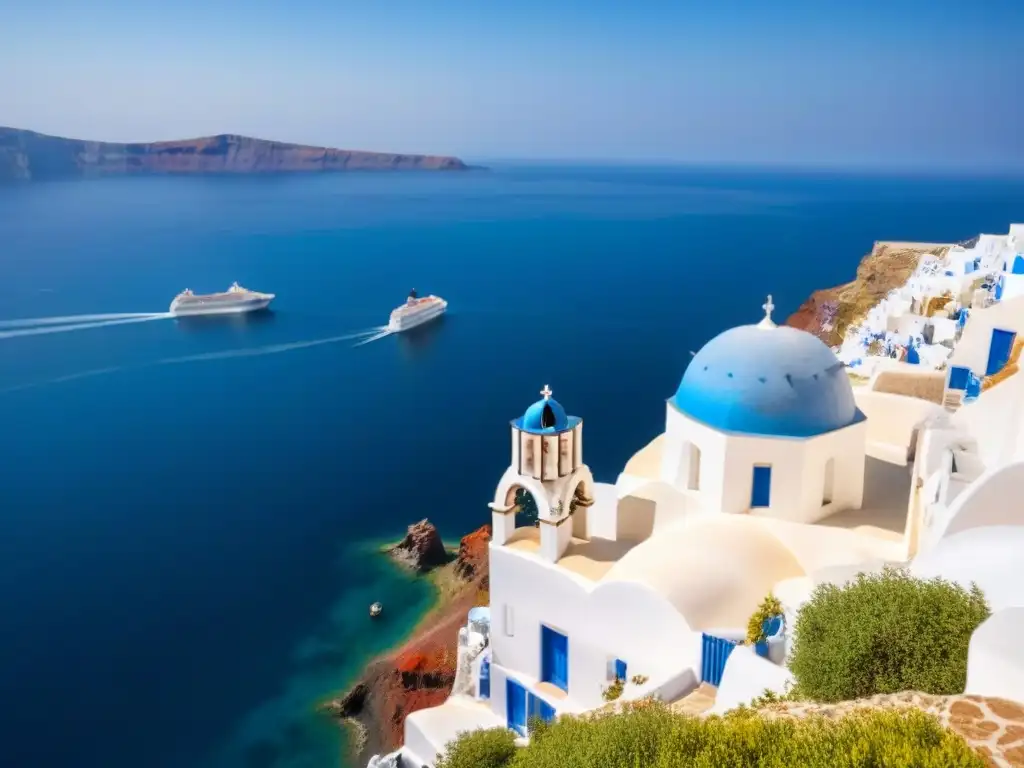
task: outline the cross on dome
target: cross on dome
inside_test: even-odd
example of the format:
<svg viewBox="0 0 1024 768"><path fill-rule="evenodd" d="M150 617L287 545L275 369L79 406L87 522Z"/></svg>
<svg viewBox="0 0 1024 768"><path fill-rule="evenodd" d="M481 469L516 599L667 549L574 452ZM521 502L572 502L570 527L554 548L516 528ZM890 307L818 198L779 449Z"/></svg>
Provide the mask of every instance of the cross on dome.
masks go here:
<svg viewBox="0 0 1024 768"><path fill-rule="evenodd" d="M771 314L775 306L772 301L772 297L769 293L766 303L761 306L765 312L765 316L758 325L758 327L765 328L773 328L777 327L773 320L771 318Z"/></svg>
<svg viewBox="0 0 1024 768"><path fill-rule="evenodd" d="M543 396L544 400L549 400L553 394L548 385L546 383L540 393Z"/></svg>

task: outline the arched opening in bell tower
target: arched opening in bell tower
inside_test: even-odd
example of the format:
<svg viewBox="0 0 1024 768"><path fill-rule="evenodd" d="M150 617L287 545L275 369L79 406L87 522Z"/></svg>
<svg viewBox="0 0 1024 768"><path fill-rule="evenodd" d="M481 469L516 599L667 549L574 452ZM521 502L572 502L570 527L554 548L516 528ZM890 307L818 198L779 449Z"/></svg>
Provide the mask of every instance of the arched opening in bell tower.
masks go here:
<svg viewBox="0 0 1024 768"><path fill-rule="evenodd" d="M555 427L557 423L557 419L553 410L549 404L546 401L542 409L541 420L541 426L546 429Z"/></svg>
<svg viewBox="0 0 1024 768"><path fill-rule="evenodd" d="M593 503L592 490L585 481L581 481L577 485L571 498L569 510L572 518L572 536L577 539L589 539L588 529L588 510Z"/></svg>
<svg viewBox="0 0 1024 768"><path fill-rule="evenodd" d="M507 501L516 505L514 524L515 529L539 526L538 506L532 494L526 489L516 485L508 491L511 498Z"/></svg>

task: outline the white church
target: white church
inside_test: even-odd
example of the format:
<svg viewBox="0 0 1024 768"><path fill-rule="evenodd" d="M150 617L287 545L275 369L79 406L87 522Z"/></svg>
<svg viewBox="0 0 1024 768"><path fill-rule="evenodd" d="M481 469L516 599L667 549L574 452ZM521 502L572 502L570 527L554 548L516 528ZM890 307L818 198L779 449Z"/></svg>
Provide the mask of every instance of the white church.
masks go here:
<svg viewBox="0 0 1024 768"><path fill-rule="evenodd" d="M582 419L568 414L549 388L510 427L510 461L491 500L490 607L475 610L461 636L456 688L445 704L408 715L402 751L382 759L405 768L426 768L462 731L507 726L526 740L533 715L547 720L607 706L607 689L621 680L621 702L652 695L666 702L685 702L697 689L712 691L714 713L726 710L769 689L782 690L790 679L784 663L796 611L820 582L840 582L886 564L907 564L916 573L980 584L1005 628L1007 618L1024 625L1024 509L1024 377L1012 375L954 413L931 401L852 387L844 364L814 335L773 323L771 296L759 323L732 328L711 339L691 360L674 395L666 403L665 430L631 458L614 484L596 483L585 462ZM1024 653L1008 659L995 651L987 621L972 640L968 691L1024 701ZM757 606L772 593L785 608L765 649L738 645ZM515 526L520 488L534 496L539 524ZM967 345L989 343L981 330L963 335ZM1024 296L1016 304L1014 322L1024 326Z"/></svg>

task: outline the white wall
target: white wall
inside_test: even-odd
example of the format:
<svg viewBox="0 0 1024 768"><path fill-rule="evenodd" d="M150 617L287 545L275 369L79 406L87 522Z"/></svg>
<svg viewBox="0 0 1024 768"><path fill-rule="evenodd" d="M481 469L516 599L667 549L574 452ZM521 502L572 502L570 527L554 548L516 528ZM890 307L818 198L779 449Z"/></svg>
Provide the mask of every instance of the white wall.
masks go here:
<svg viewBox="0 0 1024 768"><path fill-rule="evenodd" d="M749 511L753 514L797 522L812 523L838 511L860 507L863 495L866 424L861 422L835 431L809 439L731 436L727 444L725 476L721 479L723 486L721 511L737 513ZM754 465L772 465L770 507L762 509L750 509ZM833 461L831 503L823 504L827 461Z"/></svg>
<svg viewBox="0 0 1024 768"><path fill-rule="evenodd" d="M666 406L666 428L663 446L662 463L662 480L681 491L689 489L692 471L697 479L697 490L701 496L702 504L710 509L719 509L721 505L721 496L725 467L726 435L684 416L670 401ZM691 444L699 450L699 459L691 449ZM691 466L691 460L699 464L696 468Z"/></svg>
<svg viewBox="0 0 1024 768"><path fill-rule="evenodd" d="M1024 413L1024 375L1017 373L981 392L978 398L961 406L952 417L954 422L977 440L981 458L988 465L993 466L1012 459L1016 455Z"/></svg>
<svg viewBox="0 0 1024 768"><path fill-rule="evenodd" d="M943 412L942 406L921 399L885 392L879 392L863 387L856 387L854 391L854 398L857 405L867 417L866 438L866 451L868 455L893 463L905 464L915 431L926 419Z"/></svg>
<svg viewBox="0 0 1024 768"><path fill-rule="evenodd" d="M1024 296L1011 299L1006 299L986 308L973 309L969 315L961 337L950 357L949 365L969 368L979 376L983 375L987 367L992 331L997 328L1020 333L1024 332Z"/></svg>
<svg viewBox="0 0 1024 768"><path fill-rule="evenodd" d="M1024 547L1024 525L973 528L944 538L932 548L914 558L909 567L910 572L918 578L927 579L939 577L956 583L968 590L974 583L982 590L992 610L997 611L1010 607L1024 607Z"/></svg>
<svg viewBox="0 0 1024 768"><path fill-rule="evenodd" d="M740 705L748 705L752 699L760 696L767 690L780 694L785 694L794 681L794 677L785 667L777 665L759 656L749 647L739 646L732 651L727 661L716 695L715 703L709 714L722 714Z"/></svg>
<svg viewBox="0 0 1024 768"><path fill-rule="evenodd" d="M596 587L569 571L526 554L491 545L490 552L490 576L492 671L492 703L495 713L504 717L505 675L509 673L529 689L541 676L541 625L545 625L567 636L569 649L568 698L564 701L547 699L559 711L577 711L603 705L602 691L610 683L607 676L609 661L618 657L627 662L629 675L644 674L650 679L643 692L657 692L677 684L682 673L699 663L699 635L693 633L677 610L664 598L641 583L599 583ZM512 638L506 632L507 606L512 606Z"/></svg>
<svg viewBox="0 0 1024 768"><path fill-rule="evenodd" d="M1017 461L986 472L975 481L950 504L946 520L936 522L935 529L928 533L928 539L934 542L970 529L988 526L1024 526L1024 461Z"/></svg>
<svg viewBox="0 0 1024 768"><path fill-rule="evenodd" d="M836 511L860 506L863 495L863 464L866 427L863 422L813 438L772 438L722 433L686 416L669 403L667 407L665 442L663 457L663 480L681 491L687 490L690 473L691 442L700 449L699 505L703 510L728 513L742 513L750 510L754 466L760 464L772 466L770 506L766 509L752 510L753 514L767 515L806 522L813 522ZM830 458L834 463L831 504L823 505L826 465Z"/></svg>
<svg viewBox="0 0 1024 768"><path fill-rule="evenodd" d="M993 613L972 635L969 647L967 679L965 693L969 694L1007 699L1011 701L1024 701L1024 647L1020 640L1024 631L1024 608L1010 608Z"/></svg>

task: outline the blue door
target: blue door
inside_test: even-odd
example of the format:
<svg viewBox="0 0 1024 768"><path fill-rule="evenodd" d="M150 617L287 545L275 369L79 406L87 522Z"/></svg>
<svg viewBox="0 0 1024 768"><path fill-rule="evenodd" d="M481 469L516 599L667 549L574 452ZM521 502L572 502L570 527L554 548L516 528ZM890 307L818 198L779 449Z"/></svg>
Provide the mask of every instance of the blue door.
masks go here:
<svg viewBox="0 0 1024 768"><path fill-rule="evenodd" d="M514 680L509 677L506 681L506 700L507 722L508 727L525 736L527 723L527 697L525 688Z"/></svg>
<svg viewBox="0 0 1024 768"><path fill-rule="evenodd" d="M490 662L489 658L484 658L481 663L479 677L479 698L484 699L488 699L490 694Z"/></svg>
<svg viewBox="0 0 1024 768"><path fill-rule="evenodd" d="M995 298L997 301L1001 300L1003 294L1005 281L1005 276L1001 276L998 281L996 285L995 292Z"/></svg>
<svg viewBox="0 0 1024 768"><path fill-rule="evenodd" d="M770 500L771 478L771 466L755 466L753 469L753 477L751 503L751 508L768 507Z"/></svg>
<svg viewBox="0 0 1024 768"><path fill-rule="evenodd" d="M701 680L715 686L720 684L726 663L729 656L736 646L736 642L703 633L702 640Z"/></svg>
<svg viewBox="0 0 1024 768"><path fill-rule="evenodd" d="M566 636L546 626L542 626L541 649L541 681L550 683L564 691L568 692L568 641Z"/></svg>
<svg viewBox="0 0 1024 768"><path fill-rule="evenodd" d="M990 346L986 375L992 375L1001 370L1009 360L1016 336L1016 332L998 329L993 329Z"/></svg>
<svg viewBox="0 0 1024 768"><path fill-rule="evenodd" d="M555 718L555 709L549 704L541 698L532 694L528 694L528 701L529 719L538 718L547 723L552 722Z"/></svg>

